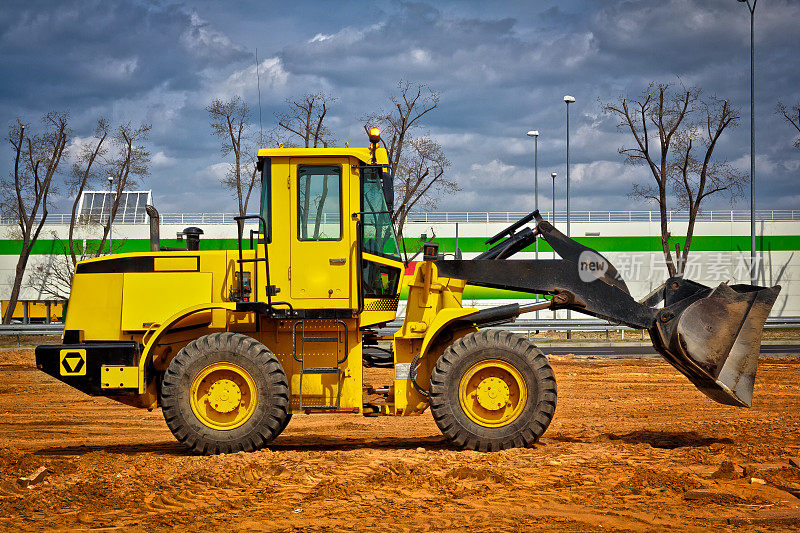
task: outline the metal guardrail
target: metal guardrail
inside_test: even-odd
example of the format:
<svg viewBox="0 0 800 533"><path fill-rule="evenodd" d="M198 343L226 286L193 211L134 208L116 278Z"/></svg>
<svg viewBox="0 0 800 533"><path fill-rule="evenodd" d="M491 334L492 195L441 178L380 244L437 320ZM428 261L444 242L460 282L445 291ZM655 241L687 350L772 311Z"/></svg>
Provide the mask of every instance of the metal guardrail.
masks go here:
<svg viewBox="0 0 800 533"><path fill-rule="evenodd" d="M0 324L0 335L16 335L17 347L20 347L20 337L24 335L26 336L35 335L47 335L60 336L63 332L64 325L61 323L39 324L18 324Z"/></svg>
<svg viewBox="0 0 800 533"><path fill-rule="evenodd" d="M625 332L640 331L644 340L644 330L640 330L602 320L589 318L579 318L577 319L522 319L494 326L489 326L485 329L503 329L511 331L525 332L529 339L532 332L549 331L605 331L607 338L610 331L620 331L623 340ZM768 317L764 327L768 329L793 329L800 328L800 316L788 316L786 317ZM402 320L396 320L386 324L382 331L397 331L402 325Z"/></svg>
<svg viewBox="0 0 800 533"><path fill-rule="evenodd" d="M0 324L0 335L61 335L65 326L61 323L52 323L50 324Z"/></svg>
<svg viewBox="0 0 800 533"><path fill-rule="evenodd" d="M580 319L524 319L494 326L489 326L485 329L504 329L517 332L524 332L529 339L532 332L549 331L605 331L607 339L610 331L620 331L623 340L626 331L641 331L642 340L644 340L644 330L640 330L602 320L578 318ZM0 335L17 335L17 346L22 335L62 335L64 324L56 323L50 324L20 324L0 325ZM800 328L800 316L789 316L787 317L768 317L764 329L791 329ZM386 324L380 331L388 333L397 331L402 325L402 320L397 319Z"/></svg>
<svg viewBox="0 0 800 533"><path fill-rule="evenodd" d="M513 223L529 213L523 212L427 212L419 213L411 212L407 218L407 222L436 223ZM661 219L658 211L570 211L570 221L574 223L587 222L657 222ZM750 221L750 211L719 210L715 211L710 210L699 212L695 220L708 222L717 221L723 222ZM800 220L800 210L758 210L755 214L756 219L760 221L789 221ZM542 217L547 220L554 222L566 222L566 212L541 211ZM688 221L689 217L688 211L667 211L667 218L669 222Z"/></svg>
<svg viewBox="0 0 800 533"><path fill-rule="evenodd" d="M407 218L407 222L432 223L513 223L528 212L461 212L443 211L441 212L411 212ZM626 211L592 211L570 211L570 222L651 222L660 220L659 211L634 210ZM164 213L159 216L161 224L191 225L196 224L234 224L235 213ZM708 222L718 221L725 222L750 221L750 212L745 210L709 210L698 213L696 220ZM757 221L800 221L800 210L757 210L755 214ZM126 214L116 217L115 224L147 224L147 216ZM48 214L47 223L53 225L66 225L70 224L71 214ZM562 212L542 211L543 218L555 222L566 222L566 213ZM670 222L688 221L688 211L667 211L667 217ZM7 217L0 217L0 225L11 225L17 223ZM97 218L92 222L105 223L107 216Z"/></svg>
<svg viewBox="0 0 800 533"><path fill-rule="evenodd" d="M607 341L611 331L620 331L620 338L624 341L626 332L640 331L641 335L641 340L645 340L645 331L618 324L614 324L603 320L582 319L562 319L525 319L501 325L495 327L518 332L524 331L529 340L532 332L547 331L566 331L569 339L569 333L573 331L605 331ZM768 317L764 329L800 328L800 317Z"/></svg>
<svg viewBox="0 0 800 533"><path fill-rule="evenodd" d="M577 319L523 319L495 326L490 326L486 329L496 328L517 330L546 331L566 331L570 330L579 331L603 331L607 330L614 331L618 330L637 331L630 327L597 319L587 318L579 318ZM63 331L64 324L60 323L50 324L18 324L0 325L0 335L60 335ZM800 316L789 316L785 317L768 317L764 329L777 329L784 328L789 329L800 328ZM402 325L402 319L397 319L386 324L383 330L398 330Z"/></svg>
<svg viewBox="0 0 800 533"><path fill-rule="evenodd" d="M601 330L608 328L616 329L621 328L629 330L633 330L633 328L598 319L584 318L576 319L526 319L518 320L512 323L514 327L561 331L568 329L585 329L590 330L598 328ZM790 328L800 328L800 316L788 316L786 317L768 317L764 327L767 329Z"/></svg>

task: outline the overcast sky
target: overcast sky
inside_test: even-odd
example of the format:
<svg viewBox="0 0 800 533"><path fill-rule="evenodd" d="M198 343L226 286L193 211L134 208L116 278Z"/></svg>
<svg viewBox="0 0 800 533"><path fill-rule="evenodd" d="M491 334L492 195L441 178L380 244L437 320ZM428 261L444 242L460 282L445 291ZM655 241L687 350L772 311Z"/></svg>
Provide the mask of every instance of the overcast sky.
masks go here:
<svg viewBox="0 0 800 533"><path fill-rule="evenodd" d="M72 2L6 0L0 13L0 117L8 125L18 117L37 126L40 114L52 109L69 111L75 144L90 135L97 117L104 114L115 124L126 121L151 123L151 173L144 183L162 212L234 211L234 199L218 184L225 167L204 108L213 98L240 95L258 111L254 50L259 52L264 127L269 129L286 99L322 90L338 97L329 112L329 124L340 144L367 145L359 118L386 105L400 78L426 84L441 94L440 108L427 116L423 129L440 142L452 163L450 175L464 190L439 202L439 210L530 210L533 205L533 141L524 135L530 129L540 130L539 155L540 199L543 210L551 205L550 172L557 171L556 200L563 207L565 164L565 93L577 98L571 109L572 209L646 209L626 196L633 182L650 180L644 168L626 166L616 149L630 140L611 117L603 115L597 102L640 93L651 82L682 82L729 100L743 112L742 125L726 133L717 152L742 170L749 171L749 14L745 5L733 0L430 2L235 1L164 2L159 0ZM800 149L792 147L793 129L775 114L776 102L800 103L800 1L760 0L756 14L757 207L761 209L799 209ZM10 169L10 150L0 152L0 165ZM727 209L729 200L720 197L713 206ZM745 197L734 208L748 209Z"/></svg>

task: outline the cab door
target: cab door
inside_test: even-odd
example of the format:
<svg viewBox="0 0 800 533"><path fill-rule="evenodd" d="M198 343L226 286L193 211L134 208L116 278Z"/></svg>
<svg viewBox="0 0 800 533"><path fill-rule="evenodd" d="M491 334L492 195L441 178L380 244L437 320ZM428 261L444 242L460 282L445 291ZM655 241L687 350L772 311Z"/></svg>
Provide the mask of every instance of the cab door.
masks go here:
<svg viewBox="0 0 800 533"><path fill-rule="evenodd" d="M349 218L349 166L346 158L326 158L322 159L292 159L290 166L291 237L290 252L290 289L292 299L307 300L308 308L350 308L351 276L351 240Z"/></svg>

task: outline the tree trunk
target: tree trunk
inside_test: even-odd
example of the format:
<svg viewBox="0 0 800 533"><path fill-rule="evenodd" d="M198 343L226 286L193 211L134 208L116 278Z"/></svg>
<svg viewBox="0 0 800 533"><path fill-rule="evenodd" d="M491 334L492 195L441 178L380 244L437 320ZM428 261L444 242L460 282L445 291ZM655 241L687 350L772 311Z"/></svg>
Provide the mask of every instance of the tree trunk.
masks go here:
<svg viewBox="0 0 800 533"><path fill-rule="evenodd" d="M15 269L15 277L9 299L9 304L3 319L3 324L9 324L13 315L18 299L24 275L30 255L30 251L31 246L24 244Z"/></svg>
<svg viewBox="0 0 800 533"><path fill-rule="evenodd" d="M676 272L675 265L673 261L671 251L669 247L669 240L670 234L668 226L666 203L666 192L663 185L659 182L659 191L660 199L659 204L661 237L662 249L668 271L669 277L675 276Z"/></svg>
<svg viewBox="0 0 800 533"><path fill-rule="evenodd" d="M679 274L683 274L685 271L689 252L695 226L697 213L699 212L699 206L697 207L692 206L689 210L689 220L687 229L686 238L681 256L680 257L680 270Z"/></svg>
<svg viewBox="0 0 800 533"><path fill-rule="evenodd" d="M404 225L408 211L406 209L402 209L399 213L398 221L397 226L397 232L401 239L402 239Z"/></svg>

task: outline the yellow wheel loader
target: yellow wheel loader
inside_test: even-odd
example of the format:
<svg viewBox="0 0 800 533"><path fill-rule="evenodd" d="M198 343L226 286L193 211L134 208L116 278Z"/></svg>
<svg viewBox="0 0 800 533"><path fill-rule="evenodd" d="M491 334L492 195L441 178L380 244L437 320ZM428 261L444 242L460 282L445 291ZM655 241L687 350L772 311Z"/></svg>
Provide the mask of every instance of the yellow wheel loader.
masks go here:
<svg viewBox="0 0 800 533"><path fill-rule="evenodd" d="M280 434L294 414L327 413L410 416L422 414L428 407L445 437L458 447L486 451L533 445L546 430L556 409L556 381L546 358L529 340L488 326L511 322L522 313L544 309L570 309L649 331L656 349L704 393L721 404L750 406L763 325L780 289L723 284L713 289L682 278L672 278L646 300L637 303L612 265L601 254L570 239L534 212L488 240L489 250L472 260L444 260L435 242L424 244L423 257L408 280L408 302L402 326L391 338L391 349L381 345L378 329L396 317L404 266L391 222L393 192L386 151L379 147L379 131L371 130L369 148L261 149L258 156L261 183L259 215L237 217L238 250L202 250L199 227L186 229L186 250L161 247L157 211L149 207L151 252L119 254L80 262L76 267L62 344L36 347L37 368L87 394L108 396L131 406L152 409L160 406L172 434L193 452L208 454L258 450ZM551 296L545 303L525 306L514 304L481 310L462 307L462 293L467 283ZM509 258L543 237L562 258L550 260L514 260ZM383 386L364 387L363 365L392 366L395 378ZM248 220L259 225L246 234Z"/></svg>

